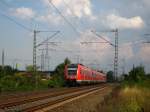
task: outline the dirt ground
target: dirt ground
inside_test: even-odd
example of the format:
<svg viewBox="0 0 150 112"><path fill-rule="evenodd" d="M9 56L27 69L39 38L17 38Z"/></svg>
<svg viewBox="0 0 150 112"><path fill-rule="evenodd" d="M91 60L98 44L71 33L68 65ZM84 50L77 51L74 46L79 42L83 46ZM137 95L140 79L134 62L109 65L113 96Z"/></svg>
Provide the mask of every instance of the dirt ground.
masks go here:
<svg viewBox="0 0 150 112"><path fill-rule="evenodd" d="M99 91L95 93L84 97L80 99L75 100L69 103L65 104L64 105L48 111L49 112L99 112L97 106L103 101L104 97L105 96L109 95L114 87L115 86L112 86L108 87L108 88L101 91Z"/></svg>

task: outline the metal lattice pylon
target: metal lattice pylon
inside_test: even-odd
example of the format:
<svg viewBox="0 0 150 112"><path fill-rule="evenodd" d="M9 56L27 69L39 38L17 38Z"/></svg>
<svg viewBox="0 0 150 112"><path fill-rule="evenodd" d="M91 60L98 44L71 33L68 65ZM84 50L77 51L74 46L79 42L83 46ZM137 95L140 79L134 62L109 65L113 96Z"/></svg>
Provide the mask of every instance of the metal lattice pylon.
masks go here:
<svg viewBox="0 0 150 112"><path fill-rule="evenodd" d="M117 80L118 74L118 29L117 29L113 32L115 32L115 51L114 64L114 74L115 80Z"/></svg>

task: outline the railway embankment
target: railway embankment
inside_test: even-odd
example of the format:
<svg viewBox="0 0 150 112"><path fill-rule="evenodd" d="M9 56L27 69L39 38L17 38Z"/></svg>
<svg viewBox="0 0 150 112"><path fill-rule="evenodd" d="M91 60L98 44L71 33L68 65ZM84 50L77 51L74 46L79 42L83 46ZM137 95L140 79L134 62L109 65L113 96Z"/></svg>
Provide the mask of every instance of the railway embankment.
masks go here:
<svg viewBox="0 0 150 112"><path fill-rule="evenodd" d="M90 104L95 104L93 103L92 103L91 98L95 103L97 98L90 95L98 95L99 93L102 95L101 97L107 93L108 93L109 90L111 90L112 85L108 84L102 84L98 85L94 85L78 87L66 88L55 89L44 91L29 93L20 94L20 92L17 96L17 94L8 95L2 97L4 98L0 100L0 111L5 112L15 111L28 112L33 112L35 111L40 112L53 111L57 111L57 109L65 106L66 105L71 106L70 104L77 101L78 102L82 101L81 105L80 103L79 105L82 107L89 107L87 106L83 102L89 103ZM73 110L78 106L73 104L74 108L70 107L67 108ZM91 100L81 100L85 98L89 99ZM61 109L61 110L66 111L70 111L65 109ZM94 98L95 100L95 101L93 100ZM99 98L97 101L98 102Z"/></svg>
<svg viewBox="0 0 150 112"><path fill-rule="evenodd" d="M93 93L80 98L75 100L71 102L65 103L65 104L53 109L52 109L47 112L99 112L98 108L99 104L101 104L104 100L105 97L110 95L115 87L117 86L113 84L113 85L106 86L108 87L102 90L97 91Z"/></svg>
<svg viewBox="0 0 150 112"><path fill-rule="evenodd" d="M139 83L135 82L134 85L132 81L132 85L128 83L122 84L117 88L114 89L111 94L105 97L102 103L100 103L97 107L98 112L150 112L150 88L149 83L150 85L150 80L146 80Z"/></svg>

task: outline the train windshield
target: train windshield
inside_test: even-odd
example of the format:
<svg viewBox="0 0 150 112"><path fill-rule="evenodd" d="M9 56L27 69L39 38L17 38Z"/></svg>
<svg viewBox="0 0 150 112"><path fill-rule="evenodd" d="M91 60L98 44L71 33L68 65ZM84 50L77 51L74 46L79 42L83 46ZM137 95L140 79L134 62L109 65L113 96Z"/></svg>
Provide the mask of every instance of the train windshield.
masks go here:
<svg viewBox="0 0 150 112"><path fill-rule="evenodd" d="M68 75L76 75L77 71L77 65L69 65L68 68Z"/></svg>

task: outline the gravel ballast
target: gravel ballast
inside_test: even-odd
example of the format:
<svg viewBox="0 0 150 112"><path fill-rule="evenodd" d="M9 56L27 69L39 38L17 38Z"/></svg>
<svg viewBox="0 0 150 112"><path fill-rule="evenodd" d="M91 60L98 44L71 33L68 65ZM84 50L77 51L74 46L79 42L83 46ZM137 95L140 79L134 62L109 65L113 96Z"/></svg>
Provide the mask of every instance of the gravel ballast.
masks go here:
<svg viewBox="0 0 150 112"><path fill-rule="evenodd" d="M69 103L64 104L64 105L48 111L49 112L99 112L97 108L98 105L103 101L105 96L109 95L114 87L115 86L110 86L105 89L101 91L99 91L97 92L84 97L73 101Z"/></svg>

